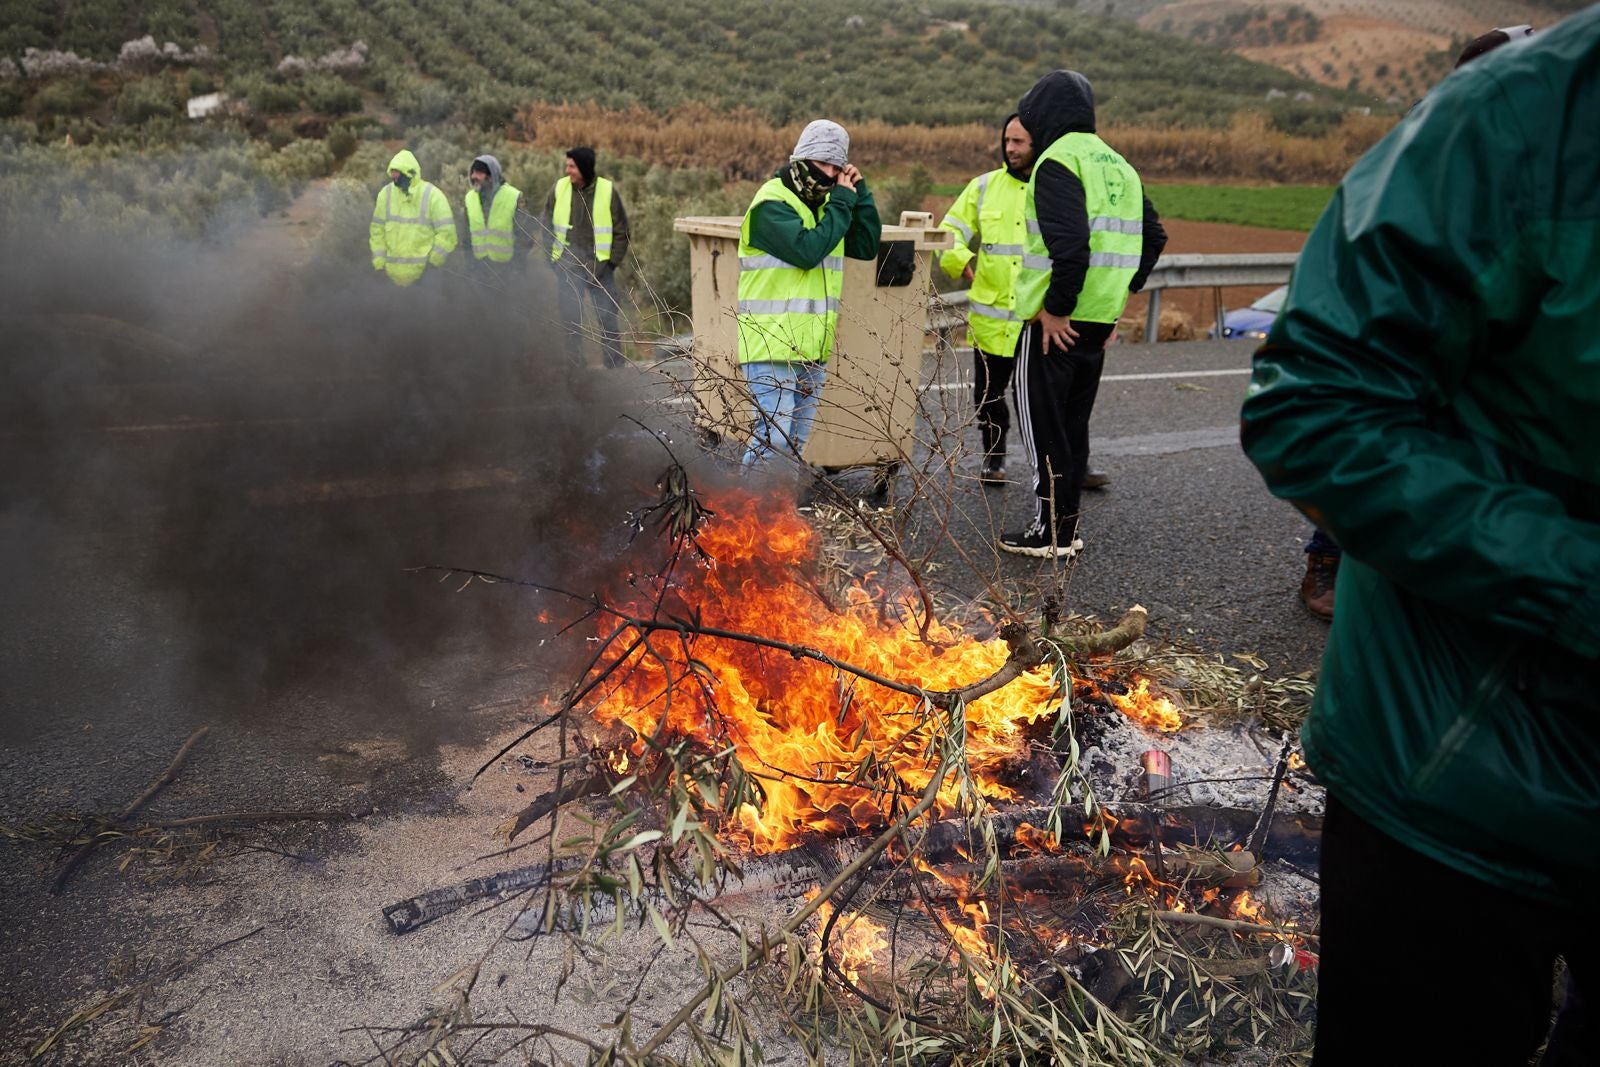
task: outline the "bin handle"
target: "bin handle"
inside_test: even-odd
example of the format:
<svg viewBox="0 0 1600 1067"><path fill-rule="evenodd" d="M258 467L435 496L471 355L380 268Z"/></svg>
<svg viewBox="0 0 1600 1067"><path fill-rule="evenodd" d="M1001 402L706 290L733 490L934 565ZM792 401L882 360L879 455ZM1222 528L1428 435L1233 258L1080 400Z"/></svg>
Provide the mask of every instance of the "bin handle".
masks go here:
<svg viewBox="0 0 1600 1067"><path fill-rule="evenodd" d="M711 252L711 277L714 295L720 296L720 291L717 278L716 267L717 258L722 254L720 249L713 249Z"/></svg>

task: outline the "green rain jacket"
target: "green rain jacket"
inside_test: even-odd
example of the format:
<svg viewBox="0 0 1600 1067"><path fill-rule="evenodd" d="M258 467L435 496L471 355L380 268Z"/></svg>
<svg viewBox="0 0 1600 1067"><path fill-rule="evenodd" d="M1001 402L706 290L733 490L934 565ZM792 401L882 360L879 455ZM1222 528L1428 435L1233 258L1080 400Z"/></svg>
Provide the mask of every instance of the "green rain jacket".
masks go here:
<svg viewBox="0 0 1600 1067"><path fill-rule="evenodd" d="M1505 888L1558 904L1589 903L1600 871L1600 119L1600 7L1591 7L1526 42L1504 47L1451 75L1350 171L1302 251L1285 309L1258 353L1243 410L1242 443L1273 493L1294 502L1346 549L1316 702L1302 735L1310 764L1332 793L1383 832L1449 866Z"/></svg>

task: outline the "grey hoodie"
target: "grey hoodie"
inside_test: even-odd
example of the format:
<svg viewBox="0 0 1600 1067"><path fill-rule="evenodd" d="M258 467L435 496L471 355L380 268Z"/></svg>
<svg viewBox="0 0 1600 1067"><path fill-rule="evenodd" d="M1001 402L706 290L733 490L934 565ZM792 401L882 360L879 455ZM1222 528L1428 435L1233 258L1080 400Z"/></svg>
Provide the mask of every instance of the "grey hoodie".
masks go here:
<svg viewBox="0 0 1600 1067"><path fill-rule="evenodd" d="M482 164L489 170L489 178L482 186L479 193L485 217L488 216L491 204L500 187L505 184L502 169L496 157L488 154L478 156L473 160L473 164Z"/></svg>

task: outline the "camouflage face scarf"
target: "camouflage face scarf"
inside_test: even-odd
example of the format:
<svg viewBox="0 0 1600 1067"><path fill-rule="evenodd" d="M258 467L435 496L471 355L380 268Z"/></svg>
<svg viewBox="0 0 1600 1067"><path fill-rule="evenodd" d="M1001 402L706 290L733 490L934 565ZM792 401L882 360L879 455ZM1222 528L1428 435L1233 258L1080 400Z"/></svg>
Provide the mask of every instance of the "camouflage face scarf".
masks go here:
<svg viewBox="0 0 1600 1067"><path fill-rule="evenodd" d="M836 183L836 179L826 176L808 160L792 160L787 170L788 184L801 199L810 206L815 207L823 203Z"/></svg>

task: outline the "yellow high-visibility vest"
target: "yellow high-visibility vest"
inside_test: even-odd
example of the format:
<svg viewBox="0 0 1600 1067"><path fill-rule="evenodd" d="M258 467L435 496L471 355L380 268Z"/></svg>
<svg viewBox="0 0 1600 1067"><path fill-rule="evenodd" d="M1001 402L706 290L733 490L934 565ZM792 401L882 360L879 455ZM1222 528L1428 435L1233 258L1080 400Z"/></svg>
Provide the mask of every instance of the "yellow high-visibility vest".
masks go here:
<svg viewBox="0 0 1600 1067"><path fill-rule="evenodd" d="M470 245L475 259L487 259L498 264L511 261L515 244L515 211L522 192L509 184L503 184L493 197L486 226L480 194L470 190L466 195L465 203L469 226Z"/></svg>
<svg viewBox="0 0 1600 1067"><path fill-rule="evenodd" d="M741 228L737 315L739 362L828 361L836 331L844 268L844 242L843 238L817 266L805 270L750 244L751 218L758 204L777 200L793 207L808 230L820 222L821 207L814 211L776 177L759 189L745 215Z"/></svg>
<svg viewBox="0 0 1600 1067"><path fill-rule="evenodd" d="M420 169L414 154L403 149L391 160L389 168L412 176L409 190L402 192L391 182L378 193L369 229L369 247L374 268L383 270L395 285L409 286L421 278L429 265L443 266L449 253L458 245L453 215L446 196L433 185L420 179Z"/></svg>
<svg viewBox="0 0 1600 1067"><path fill-rule="evenodd" d="M968 301L969 344L988 353L1013 356L1025 320L1015 312L1015 284L1025 251L1027 183L1013 176L1005 167L979 175L970 181L939 225L958 237L956 248L941 254L940 266L950 277L959 277L968 264L976 257ZM968 246L976 238L980 242L976 255Z"/></svg>
<svg viewBox="0 0 1600 1067"><path fill-rule="evenodd" d="M596 177L594 185L593 206L593 227L597 262L610 261L613 235L612 200L612 182L608 179ZM564 176L556 182L551 223L554 231L551 253L551 262L558 261L566 248L566 239L571 227L573 189L571 177Z"/></svg>
<svg viewBox="0 0 1600 1067"><path fill-rule="evenodd" d="M1060 163L1073 172L1084 188L1090 235L1090 263L1071 318L1084 322L1115 323L1127 304L1130 284L1138 269L1143 249L1143 198L1141 181L1135 169L1095 134L1075 131L1064 135L1041 152L1029 183L1026 201L1027 230L1023 260L1016 287L1016 311L1027 320L1040 310L1051 279L1051 261L1039 229L1033 192L1041 168L1048 160Z"/></svg>

